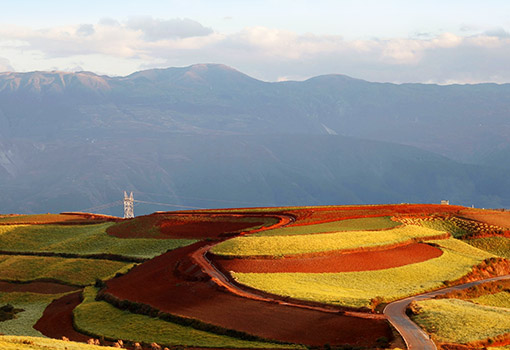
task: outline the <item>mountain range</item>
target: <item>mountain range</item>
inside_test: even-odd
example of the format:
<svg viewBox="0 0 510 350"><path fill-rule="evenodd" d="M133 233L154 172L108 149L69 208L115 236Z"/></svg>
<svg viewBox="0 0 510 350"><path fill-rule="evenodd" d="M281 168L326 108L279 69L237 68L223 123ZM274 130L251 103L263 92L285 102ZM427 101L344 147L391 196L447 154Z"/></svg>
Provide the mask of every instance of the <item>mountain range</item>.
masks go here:
<svg viewBox="0 0 510 350"><path fill-rule="evenodd" d="M484 207L510 207L510 84L447 85L374 83L339 75L318 76L305 81L262 82L224 65L201 64L188 67L146 70L123 77L107 77L88 72L68 73L62 72L0 73L0 213L54 212L100 208L105 213L121 215L121 207L104 208L103 204L120 200L124 190L133 191L141 201L163 203L168 206L138 203L137 213L192 207L214 208L218 207L436 202L448 198L451 203Z"/></svg>

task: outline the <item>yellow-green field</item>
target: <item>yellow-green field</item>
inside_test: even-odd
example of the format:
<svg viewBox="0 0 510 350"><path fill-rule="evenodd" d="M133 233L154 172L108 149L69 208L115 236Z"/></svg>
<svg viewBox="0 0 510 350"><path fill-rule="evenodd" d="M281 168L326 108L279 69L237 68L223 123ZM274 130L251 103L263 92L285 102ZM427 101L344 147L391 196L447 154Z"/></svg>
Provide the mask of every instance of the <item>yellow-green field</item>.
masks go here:
<svg viewBox="0 0 510 350"><path fill-rule="evenodd" d="M482 238L470 239L464 240L468 243L473 246L490 252L501 257L505 258L510 259L510 239L506 237L500 237L497 236L493 237L486 237Z"/></svg>
<svg viewBox="0 0 510 350"><path fill-rule="evenodd" d="M106 229L115 224L111 223L102 223L104 224L83 225L0 225L0 251L23 252L42 252L69 253L82 255L97 254L112 254L140 258L151 258L170 250L196 242L196 240L186 239L169 239L161 240L141 238L131 239L124 239L111 236L106 233Z"/></svg>
<svg viewBox="0 0 510 350"><path fill-rule="evenodd" d="M492 306L497 307L506 308L510 309L510 292L507 291L493 294L483 295L477 298L470 299L472 302L488 306Z"/></svg>
<svg viewBox="0 0 510 350"><path fill-rule="evenodd" d="M115 349L112 347L108 347L89 345L81 343L44 338L25 336L0 336L0 349L5 350L96 350Z"/></svg>
<svg viewBox="0 0 510 350"><path fill-rule="evenodd" d="M369 230L374 230L389 229L401 225L401 223L391 220L387 215L386 217L363 218L357 219L350 219L312 225L284 227L271 230L262 231L254 234L251 236L269 236L292 235L296 235L333 232Z"/></svg>
<svg viewBox="0 0 510 350"><path fill-rule="evenodd" d="M274 294L300 299L351 307L368 307L372 298L380 297L385 301L390 301L442 287L445 281L452 281L460 278L470 272L472 267L493 255L470 246L456 239L450 239L433 241L444 251L440 257L423 262L394 268L372 271L333 273L232 273L234 277L239 283Z"/></svg>
<svg viewBox="0 0 510 350"><path fill-rule="evenodd" d="M10 304L16 308L25 310L16 314L16 318L6 321L0 322L0 333L5 334L14 335L39 336L43 336L40 332L34 329L33 326L42 315L46 307L55 299L63 295L64 294L45 294L23 293L14 292L8 293L0 292L0 306L7 304Z"/></svg>
<svg viewBox="0 0 510 350"><path fill-rule="evenodd" d="M510 310L508 309L494 307L475 304L471 302L457 299L441 299L437 300L427 300L416 302L421 309L420 313L413 318L419 325L430 333L434 334L437 340L441 342L460 343L466 343L472 341L482 340L492 337L510 332Z"/></svg>
<svg viewBox="0 0 510 350"><path fill-rule="evenodd" d="M84 292L84 301L74 311L74 318L77 328L88 333L109 338L151 343L152 342L168 345L183 345L205 347L250 348L301 348L298 346L289 346L263 342L247 341L207 332L165 321L158 318L153 318L120 310L103 301L96 301L95 297L97 290L93 287L87 287Z"/></svg>
<svg viewBox="0 0 510 350"><path fill-rule="evenodd" d="M432 229L413 225L404 225L389 230L369 231L351 231L321 234L303 235L259 237L253 236L247 236L237 237L223 242L213 247L211 251L215 254L223 256L260 256L277 257L298 254L350 249L365 248L395 244L408 241L414 239L425 239L445 233L438 231Z"/></svg>
<svg viewBox="0 0 510 350"><path fill-rule="evenodd" d="M22 256L18 256L0 255L0 279L10 281L31 281L41 279L54 279L70 285L86 285L93 284L97 278L104 279L112 277L118 272L125 272L134 265L130 263L96 259L74 259L54 257Z"/></svg>

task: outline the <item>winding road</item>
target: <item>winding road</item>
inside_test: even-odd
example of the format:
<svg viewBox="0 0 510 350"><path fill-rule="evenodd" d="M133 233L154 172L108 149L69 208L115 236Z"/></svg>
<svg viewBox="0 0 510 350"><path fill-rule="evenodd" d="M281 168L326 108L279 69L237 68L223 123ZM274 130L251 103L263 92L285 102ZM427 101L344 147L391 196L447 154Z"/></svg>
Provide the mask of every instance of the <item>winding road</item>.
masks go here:
<svg viewBox="0 0 510 350"><path fill-rule="evenodd" d="M437 349L434 343L424 331L405 314L405 310L412 301L416 301L428 299L454 291L466 289L479 284L500 280L510 279L510 275L501 276L485 279L442 289L395 301L387 305L383 312L389 321L397 330L403 338L406 344L408 349L425 350L435 350Z"/></svg>

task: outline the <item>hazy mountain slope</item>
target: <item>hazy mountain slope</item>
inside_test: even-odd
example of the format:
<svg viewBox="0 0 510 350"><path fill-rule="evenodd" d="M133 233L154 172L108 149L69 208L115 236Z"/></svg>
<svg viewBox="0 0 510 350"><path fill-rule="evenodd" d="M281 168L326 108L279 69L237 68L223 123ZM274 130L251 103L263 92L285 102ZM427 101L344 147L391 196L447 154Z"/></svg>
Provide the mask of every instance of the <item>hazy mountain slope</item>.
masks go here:
<svg viewBox="0 0 510 350"><path fill-rule="evenodd" d="M16 164L17 177L0 172L2 196L1 212L29 212L79 210L119 200L123 190L134 190L136 198L149 201L200 207L234 207L238 206L426 202L438 202L445 197L455 203L472 204L479 206L509 206L510 191L509 180L505 174L493 173L481 167L463 165L430 153L406 146L327 135L203 136L169 134L157 139L135 139L124 144L121 139L106 138L87 143L67 140L49 144L34 144L28 153L26 141L19 141L11 150L25 149L25 162ZM142 205L137 208L137 214L172 208ZM106 212L120 215L120 206Z"/></svg>
<svg viewBox="0 0 510 350"><path fill-rule="evenodd" d="M135 190L147 200L203 207L258 205L334 204L404 202L437 202L444 197L458 204L497 207L509 206L507 164L510 157L510 85L487 84L463 86L445 86L414 84L401 85L372 83L339 75L321 76L302 82L266 83L222 65L196 65L191 67L147 70L124 77L99 76L92 73L35 72L31 73L0 73L0 197L0 212L33 212L83 209L117 200L123 190ZM146 207L143 211L166 209L161 207ZM449 158L426 152L432 150Z"/></svg>
<svg viewBox="0 0 510 350"><path fill-rule="evenodd" d="M277 133L338 134L355 137L388 141L411 145L436 152L458 160L472 161L498 147L510 143L510 85L483 84L442 86L417 84L390 84L372 83L339 75L320 76L303 82L266 83L249 77L228 67L220 65L196 65L190 67L143 71L124 77L108 77L87 73L0 73L0 122L3 137L47 137L64 136L93 137L99 133L108 133L114 130L136 133L161 130L185 133L245 133L254 134Z"/></svg>

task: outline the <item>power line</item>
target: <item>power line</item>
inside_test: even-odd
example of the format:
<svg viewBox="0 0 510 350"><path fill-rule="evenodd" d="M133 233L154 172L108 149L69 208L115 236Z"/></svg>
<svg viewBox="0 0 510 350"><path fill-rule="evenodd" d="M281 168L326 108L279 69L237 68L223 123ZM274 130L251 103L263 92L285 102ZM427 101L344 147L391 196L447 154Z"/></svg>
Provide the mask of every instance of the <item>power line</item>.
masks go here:
<svg viewBox="0 0 510 350"><path fill-rule="evenodd" d="M134 200L134 202L148 204L158 205L165 206L182 208L197 209L207 209L205 208L191 206L188 206L172 204L163 203L155 202L142 201L138 200Z"/></svg>
<svg viewBox="0 0 510 350"><path fill-rule="evenodd" d="M221 199L214 199L208 198L194 197L175 195L176 194L169 195L158 193L152 193L137 191L133 191L133 192L141 194L152 195L156 195L166 197L171 197L183 199L190 199L203 201L218 202L222 202L238 204L240 203L243 204L249 204L259 206L265 206L268 204L266 203L261 203L242 201L229 200Z"/></svg>

